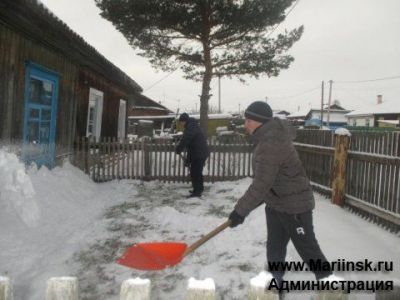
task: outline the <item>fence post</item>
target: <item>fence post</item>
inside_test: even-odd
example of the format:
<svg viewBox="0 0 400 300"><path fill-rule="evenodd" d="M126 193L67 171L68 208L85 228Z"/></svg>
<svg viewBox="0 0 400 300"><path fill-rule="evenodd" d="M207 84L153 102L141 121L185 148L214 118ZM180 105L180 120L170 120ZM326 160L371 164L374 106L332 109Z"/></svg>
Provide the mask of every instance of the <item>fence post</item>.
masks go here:
<svg viewBox="0 0 400 300"><path fill-rule="evenodd" d="M0 276L0 300L13 300L13 297L12 284L9 278Z"/></svg>
<svg viewBox="0 0 400 300"><path fill-rule="evenodd" d="M78 300L79 298L78 285L78 281L76 277L53 277L55 278L50 278L47 282L46 296L45 299L48 300Z"/></svg>
<svg viewBox="0 0 400 300"><path fill-rule="evenodd" d="M348 130L343 128L338 128L335 132L336 141L335 146L334 161L333 165L332 178L332 203L340 206L344 206L345 187L346 179L346 164L350 142L350 138L351 134Z"/></svg>
<svg viewBox="0 0 400 300"><path fill-rule="evenodd" d="M89 139L85 137L82 137L82 149L84 158L83 159L84 168L85 174L90 174L89 169L89 153L90 149L89 144Z"/></svg>
<svg viewBox="0 0 400 300"><path fill-rule="evenodd" d="M269 285L273 277L269 272L263 271L258 274L257 276L250 279L250 287L248 300L278 300L280 295L276 292L278 291L266 290L266 289Z"/></svg>
<svg viewBox="0 0 400 300"><path fill-rule="evenodd" d="M151 283L149 279L142 279L138 277L134 279L129 279L124 281L121 286L120 295L120 300L150 300Z"/></svg>
<svg viewBox="0 0 400 300"><path fill-rule="evenodd" d="M197 280L193 278L188 279L188 284L186 300L214 300L215 298L215 285L214 280L210 278L206 278L205 280Z"/></svg>
<svg viewBox="0 0 400 300"><path fill-rule="evenodd" d="M144 161L144 180L146 181L150 180L151 172L151 168L150 149L149 144L150 140L147 138L143 138L143 143Z"/></svg>

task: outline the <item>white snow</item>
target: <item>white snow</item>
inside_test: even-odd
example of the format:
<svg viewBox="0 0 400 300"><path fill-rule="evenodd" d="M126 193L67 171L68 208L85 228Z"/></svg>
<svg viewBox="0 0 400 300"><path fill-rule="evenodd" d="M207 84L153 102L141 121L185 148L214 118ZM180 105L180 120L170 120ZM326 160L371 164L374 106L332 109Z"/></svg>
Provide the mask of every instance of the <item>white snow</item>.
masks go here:
<svg viewBox="0 0 400 300"><path fill-rule="evenodd" d="M14 299L43 300L46 289L46 281L52 277L75 276L79 279L81 299L118 300L122 282L128 279L138 277L151 280L151 294L153 299L180 299L186 292L188 278L211 278L215 283L216 295L222 299L246 299L251 279L262 271L265 263L265 246L266 236L264 208L258 208L248 216L243 224L233 229L228 228L186 257L175 267L160 271L138 271L119 265L115 261L128 246L137 242L166 241L184 242L189 245L224 222L233 208L236 201L246 190L251 182L250 178L230 182L207 184L203 198L185 199L190 188L188 184L174 183L127 181L115 181L99 184L94 183L85 174L68 163L52 170L32 168L25 172L15 155L0 149L0 276L9 277L14 284ZM381 280L400 279L400 238L348 211L332 205L328 199L316 193L316 208L313 213L315 232L322 249L329 260L344 259L348 261L364 260L393 262L394 272L338 272L334 274L349 280ZM313 274L308 272L287 272L285 280L314 280ZM299 256L290 242L287 254L287 261L300 261ZM372 294L353 293L348 299L374 299ZM288 293L287 299L300 299L311 295Z"/></svg>
<svg viewBox="0 0 400 300"><path fill-rule="evenodd" d="M400 113L400 102L397 100L392 100L386 101L386 100L381 103L368 104L366 103L360 108L357 109L345 115L346 117L361 116L369 115L384 114L396 114Z"/></svg>
<svg viewBox="0 0 400 300"><path fill-rule="evenodd" d="M273 277L271 273L264 271L262 271L256 276L252 278L251 277L250 284L253 286L262 288L266 287L268 283L272 280Z"/></svg>
<svg viewBox="0 0 400 300"><path fill-rule="evenodd" d="M198 280L192 277L188 279L188 288L191 289L211 290L215 290L215 284L213 279L211 278L207 278L203 280Z"/></svg>
<svg viewBox="0 0 400 300"><path fill-rule="evenodd" d="M128 282L126 283L133 285L148 285L150 284L150 280L148 279L143 279L139 277L134 278L130 279L129 279L124 282Z"/></svg>
<svg viewBox="0 0 400 300"><path fill-rule="evenodd" d="M335 130L335 134L338 135L350 136L348 137L352 136L351 135L350 131L345 128L338 128Z"/></svg>

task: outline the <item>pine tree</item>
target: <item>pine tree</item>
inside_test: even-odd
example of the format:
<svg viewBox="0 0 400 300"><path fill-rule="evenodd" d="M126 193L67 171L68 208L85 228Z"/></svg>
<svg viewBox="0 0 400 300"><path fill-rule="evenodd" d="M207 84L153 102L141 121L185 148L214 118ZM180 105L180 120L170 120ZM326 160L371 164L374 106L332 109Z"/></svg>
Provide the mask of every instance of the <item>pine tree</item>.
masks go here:
<svg viewBox="0 0 400 300"><path fill-rule="evenodd" d="M112 23L127 39L132 47L141 50L140 54L148 59L155 68L170 72L178 68L182 69L185 78L197 81L202 81L202 87L200 99L200 125L206 133L208 119L207 115L210 96L210 84L213 76L230 77L236 77L243 82L246 76L257 78L261 75L278 76L281 69L287 69L294 58L284 53L302 36L303 26L273 37L269 36L274 27L285 19L285 12L295 0L136 0L96 0L96 4L102 10L101 15Z"/></svg>

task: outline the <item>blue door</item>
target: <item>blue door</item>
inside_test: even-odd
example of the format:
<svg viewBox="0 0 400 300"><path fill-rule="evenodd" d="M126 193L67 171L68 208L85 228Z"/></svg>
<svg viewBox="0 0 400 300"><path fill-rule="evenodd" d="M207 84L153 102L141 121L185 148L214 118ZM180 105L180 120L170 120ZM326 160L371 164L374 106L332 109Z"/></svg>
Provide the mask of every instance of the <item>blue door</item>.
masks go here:
<svg viewBox="0 0 400 300"><path fill-rule="evenodd" d="M34 162L39 166L45 165L50 168L54 166L55 160L55 144L56 126L59 76L58 74L38 65L29 62L26 69L25 86L25 99L24 122L23 140L24 144L23 151L23 158L26 164L30 164Z"/></svg>

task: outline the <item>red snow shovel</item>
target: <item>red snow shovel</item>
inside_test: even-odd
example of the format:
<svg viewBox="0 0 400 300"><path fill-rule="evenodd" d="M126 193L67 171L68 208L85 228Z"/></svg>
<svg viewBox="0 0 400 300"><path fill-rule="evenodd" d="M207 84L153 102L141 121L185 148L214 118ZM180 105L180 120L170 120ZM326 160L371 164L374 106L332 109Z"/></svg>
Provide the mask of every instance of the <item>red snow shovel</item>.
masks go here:
<svg viewBox="0 0 400 300"><path fill-rule="evenodd" d="M161 270L175 265L182 261L182 259L216 235L228 227L232 221L228 220L216 228L188 247L186 243L170 242L137 243L128 248L123 255L116 262L120 264L132 268L142 270Z"/></svg>

